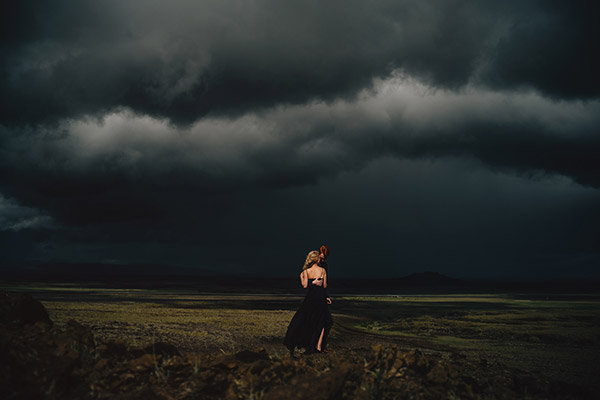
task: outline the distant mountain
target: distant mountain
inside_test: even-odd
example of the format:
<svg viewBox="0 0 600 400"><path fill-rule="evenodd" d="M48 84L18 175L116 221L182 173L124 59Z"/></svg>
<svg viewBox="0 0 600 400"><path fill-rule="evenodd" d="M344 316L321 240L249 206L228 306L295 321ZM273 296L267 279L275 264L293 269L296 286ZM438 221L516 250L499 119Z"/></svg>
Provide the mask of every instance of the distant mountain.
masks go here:
<svg viewBox="0 0 600 400"><path fill-rule="evenodd" d="M282 293L303 295L296 272L285 277L243 275L227 274L227 270L215 271L158 264L77 263L47 262L7 266L0 264L0 282L51 282L87 284L104 287L140 288L196 288L199 292L224 293ZM567 293L600 292L600 281L596 279L510 280L489 280L459 279L447 276L438 272L426 271L414 273L398 278L345 278L332 273L329 282L329 292L334 295L347 294L382 294L496 292L504 293L508 292L521 293L540 292ZM547 299L545 294L540 298Z"/></svg>

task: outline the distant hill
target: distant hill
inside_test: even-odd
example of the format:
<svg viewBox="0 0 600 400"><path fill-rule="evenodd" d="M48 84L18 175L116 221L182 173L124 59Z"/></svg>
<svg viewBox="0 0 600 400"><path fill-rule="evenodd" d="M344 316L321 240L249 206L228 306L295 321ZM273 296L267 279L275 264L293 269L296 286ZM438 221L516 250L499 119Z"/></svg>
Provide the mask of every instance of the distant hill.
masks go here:
<svg viewBox="0 0 600 400"><path fill-rule="evenodd" d="M296 274L286 277L239 276L194 268L179 267L160 264L73 263L54 262L56 263L37 263L9 267L0 265L0 281L9 282L60 282L102 287L138 288L194 288L200 292L221 293L239 293L304 294ZM599 292L600 282L596 279L502 280L470 280L453 278L434 271L426 271L413 273L400 278L344 278L332 273L329 282L329 291L333 296L343 294L381 294L495 292L537 292L541 293L548 292L562 293Z"/></svg>

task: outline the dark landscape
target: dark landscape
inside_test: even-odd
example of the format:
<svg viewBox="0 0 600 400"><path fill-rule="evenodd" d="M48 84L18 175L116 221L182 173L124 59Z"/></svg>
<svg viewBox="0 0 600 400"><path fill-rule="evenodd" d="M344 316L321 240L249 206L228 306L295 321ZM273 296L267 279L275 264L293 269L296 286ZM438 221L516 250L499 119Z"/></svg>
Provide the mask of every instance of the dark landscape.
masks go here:
<svg viewBox="0 0 600 400"><path fill-rule="evenodd" d="M271 286L284 281L241 278L207 277L193 290L176 277L159 287L151 288L152 278L127 288L127 277L114 277L110 286L99 282L4 282L2 296L2 357L5 361L1 396L8 399L59 398L253 399L304 398L327 399L515 399L592 399L600 388L597 381L600 362L600 293L587 286L558 288L557 283L512 282L507 288L499 284L485 287L429 272L410 275L377 287L376 281L360 286L353 280L341 281L333 296L334 327L331 334L329 354L290 357L281 342L288 323L302 298L301 288L284 293L285 286ZM395 290L383 293L393 283L400 285Z"/></svg>

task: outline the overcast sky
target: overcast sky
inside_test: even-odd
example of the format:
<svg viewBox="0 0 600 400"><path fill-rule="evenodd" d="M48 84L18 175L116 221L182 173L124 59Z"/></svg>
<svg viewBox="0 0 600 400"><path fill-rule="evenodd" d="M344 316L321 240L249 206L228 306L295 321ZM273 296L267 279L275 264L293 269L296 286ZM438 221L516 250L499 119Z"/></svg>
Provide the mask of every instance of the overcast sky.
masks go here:
<svg viewBox="0 0 600 400"><path fill-rule="evenodd" d="M295 277L308 251L326 243L331 248L330 274L337 276L398 277L427 269L462 278L600 277L600 31L596 20L600 9L597 1L327 0L224 0L184 1L129 0L29 1L3 3L0 19L0 266L47 262L158 263L207 271Z"/></svg>

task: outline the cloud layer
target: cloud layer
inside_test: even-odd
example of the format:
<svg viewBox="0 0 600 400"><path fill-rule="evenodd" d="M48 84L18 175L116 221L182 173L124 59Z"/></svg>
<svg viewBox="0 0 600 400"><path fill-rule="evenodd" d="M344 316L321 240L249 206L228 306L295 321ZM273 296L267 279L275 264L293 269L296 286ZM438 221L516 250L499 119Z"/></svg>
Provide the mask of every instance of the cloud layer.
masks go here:
<svg viewBox="0 0 600 400"><path fill-rule="evenodd" d="M547 239L556 249L552 257L556 269L585 264L598 255L594 222L600 222L597 201L600 184L600 94L599 29L593 20L600 6L588 1L561 2L375 1L210 1L179 1L174 2L146 1L66 2L25 1L3 6L0 69L0 182L2 235L13 235L4 243L33 240L28 232L39 231L35 256L41 259L106 259L137 260L143 252L168 259L181 252L183 265L211 259L210 252L256 253L256 257L231 256L228 262L237 270L246 264L276 266L257 248L272 241L281 246L280 258L294 250L278 234L314 215L301 210L315 190L336 199L336 207L320 197L316 203L332 215L340 229L326 222L320 237L349 252L357 243L385 243L379 263L387 266L400 259L433 269L447 256L456 257L452 265L490 261L482 254L495 248L492 242L481 243L481 255L469 260L452 249L462 240L474 240L478 236L464 230L449 246L440 246L439 259L412 252L450 235L445 220L452 220L452 230L464 223L475 231L501 225L494 238L518 230ZM343 201L377 181L378 196L399 199L396 182L414 185L418 177L422 190L399 210L388 201L379 214L353 221L357 204ZM541 247L521 248L525 235L507 245L514 258L498 254L497 272L535 258L535 266L545 264ZM428 201L431 189L451 204L460 198L470 207L456 206L443 217L444 201ZM470 210L479 208L499 215L483 223L473 221ZM549 194L545 208L555 214L549 226L536 210L545 203L543 193ZM413 245L403 254L394 253L396 236ZM428 238L418 223L409 223L411 214L421 214L428 225ZM298 247L312 246L309 232L297 232ZM356 221L365 233L359 239L347 233ZM480 172L481 180L467 180L470 168ZM385 222L410 227L402 234ZM499 197L513 208L500 213ZM573 229L571 237L549 231ZM344 260L358 269L360 257ZM286 214L274 198L297 215ZM518 222L504 225L501 221L512 218ZM547 193L549 181L557 188Z"/></svg>
<svg viewBox="0 0 600 400"><path fill-rule="evenodd" d="M4 14L0 87L3 92L0 119L9 124L46 122L85 114L100 115L120 107L183 124L191 123L208 114L233 115L279 104L300 104L308 101L350 98L372 83L373 78L385 78L398 68L436 87L459 88L471 82L503 89L527 87L558 98L596 98L600 92L598 49L599 29L593 20L600 6L588 1L560 2L524 2L417 1L329 1L325 4L315 1L208 1L204 2L118 1L98 1L18 2L8 6Z"/></svg>

